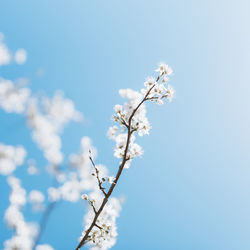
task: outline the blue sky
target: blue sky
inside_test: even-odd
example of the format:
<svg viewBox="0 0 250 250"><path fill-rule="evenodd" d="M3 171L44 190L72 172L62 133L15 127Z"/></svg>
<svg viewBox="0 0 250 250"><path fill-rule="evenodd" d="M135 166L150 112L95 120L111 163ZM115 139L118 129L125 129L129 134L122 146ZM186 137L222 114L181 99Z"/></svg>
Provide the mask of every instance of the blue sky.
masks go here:
<svg viewBox="0 0 250 250"><path fill-rule="evenodd" d="M157 0L97 1L93 0L51 1L13 0L1 2L0 30L5 36L9 49L25 48L28 53L28 62L23 66L12 65L0 68L0 75L11 80L24 76L30 79L30 87L36 92L42 91L51 96L57 89L63 90L66 96L73 100L78 110L84 112L85 122L68 126L63 136L63 151L67 154L78 151L81 136L89 135L100 152L97 161L106 165L114 172L117 167L117 163L112 154L113 144L105 137L106 131L111 124L110 120L114 104L123 102L117 93L120 88L140 89L146 76L153 74L156 66L162 60L174 67L174 75L170 81L176 90L176 98L172 104L162 106L148 105L148 115L153 128L149 136L143 137L140 142L146 154L140 159L136 159L131 167L122 177L115 195L124 195L126 199L118 224L119 235L117 243L113 249L120 250L130 249L203 250L250 250L250 163L249 72L250 60L249 5L248 1L171 1ZM65 204L60 205L54 212L42 241L50 243L57 249L73 249L82 227L81 223L84 212L81 204ZM31 140L22 118L0 112L0 141L9 144L25 144L31 154L35 155L42 165L46 164ZM8 187L1 176L2 200L0 204L1 215L7 207ZM50 182L43 176L28 184L44 188ZM12 235L1 221L0 226L0 242ZM43 75L37 74L42 70Z"/></svg>

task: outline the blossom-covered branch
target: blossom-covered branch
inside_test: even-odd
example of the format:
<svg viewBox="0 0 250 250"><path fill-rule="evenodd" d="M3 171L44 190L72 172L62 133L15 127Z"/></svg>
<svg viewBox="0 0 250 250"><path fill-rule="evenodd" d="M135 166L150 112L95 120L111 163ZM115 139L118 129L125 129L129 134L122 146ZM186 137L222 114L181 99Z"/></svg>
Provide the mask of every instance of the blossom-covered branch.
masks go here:
<svg viewBox="0 0 250 250"><path fill-rule="evenodd" d="M163 104L164 99L167 99L171 102L174 95L174 90L169 84L166 88L166 83L168 80L168 76L172 74L172 69L167 65L161 63L159 67L156 71L160 73L156 79L152 77L148 78L144 84L145 88L141 90L141 93L129 89L125 90L120 90L120 95L129 99L129 102L125 103L124 106L118 105L114 107L115 112L114 121L120 124L121 133L118 135L119 128L116 126L111 127L108 132L109 137L115 140L116 146L114 155L118 158L122 158L120 165L113 182L109 188L108 192L104 194L102 201L100 204L86 230L83 231L83 235L80 239L80 242L76 249L80 249L85 244L90 241L99 248L104 249L110 248L114 243L107 244L107 239L108 237L112 238L111 232L112 224L108 220L108 224L101 221L100 217L105 209L105 207L124 169L129 167L133 158L142 155L143 152L140 146L134 142L135 138L134 133L136 132L141 136L144 134L148 134L151 127L147 119L146 114L145 101L152 101L158 104ZM92 229L97 225L97 221L108 230L104 230L97 226L99 232ZM88 195L83 195L84 200L88 200ZM123 133L126 128L127 133ZM98 187L102 190L101 186Z"/></svg>

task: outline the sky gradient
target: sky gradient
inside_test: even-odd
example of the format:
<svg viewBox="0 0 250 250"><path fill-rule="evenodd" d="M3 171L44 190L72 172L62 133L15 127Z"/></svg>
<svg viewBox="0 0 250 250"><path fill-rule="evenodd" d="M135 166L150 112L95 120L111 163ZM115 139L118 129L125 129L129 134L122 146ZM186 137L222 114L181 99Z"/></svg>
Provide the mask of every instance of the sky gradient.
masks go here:
<svg viewBox="0 0 250 250"><path fill-rule="evenodd" d="M27 63L21 66L13 65L0 67L0 76L12 80L22 77L28 78L30 88L35 92L51 95L58 89L64 91L66 97L71 98L79 111L83 112L85 118L83 123L73 123L66 128L63 137L63 151L66 155L79 150L80 138L86 135L91 137L99 152L97 162L105 164L112 174L117 168L118 162L113 156L113 142L106 139L106 132L111 123L113 105L124 102L118 95L118 89L125 88L141 89L145 78L153 74L158 63L163 61L172 66L174 73L170 83L176 90L176 98L173 103L161 106L148 105L148 116L153 128L150 135L138 140L145 152L143 157L134 161L130 169L124 172L115 195L122 195L126 198L118 223L118 240L113 250L139 249L148 250L250 250L250 118L249 114L250 100L249 70L250 62L249 1L197 1L137 0L117 1L75 0L69 1L49 0L37 1L27 0L21 1L13 0L1 2L0 28L10 49L25 48L28 54ZM78 237L82 229L82 217L85 211L82 203L73 204L63 203L55 209L41 242L47 242L59 250L67 250L76 247ZM40 152L32 142L24 121L20 116L8 115L0 110L0 141L7 144L23 144L28 150L29 154L37 159L41 167L47 165ZM0 176L0 185L1 195L0 210L1 218L7 206L8 188L4 178ZM29 182L29 187L46 188L50 180L42 176ZM0 245L11 234L2 221L0 221ZM22 171L18 171L19 177L23 176Z"/></svg>

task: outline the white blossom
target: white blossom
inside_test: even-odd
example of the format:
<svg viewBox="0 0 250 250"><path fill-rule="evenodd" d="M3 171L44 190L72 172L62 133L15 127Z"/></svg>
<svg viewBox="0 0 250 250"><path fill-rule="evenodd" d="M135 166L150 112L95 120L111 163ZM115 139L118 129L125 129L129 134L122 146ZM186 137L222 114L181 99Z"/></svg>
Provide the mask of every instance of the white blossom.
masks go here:
<svg viewBox="0 0 250 250"><path fill-rule="evenodd" d="M30 159L29 158L28 163L27 171L29 175L35 175L39 173L39 170L37 166L35 161L32 159Z"/></svg>
<svg viewBox="0 0 250 250"><path fill-rule="evenodd" d="M82 117L81 112L76 111L72 101L63 97L62 93L57 92L53 98L43 97L42 100L31 95L30 89L26 87L20 87L16 85L11 81L0 78L0 107L4 109L6 112L25 113L30 127L32 131L32 138L43 152L45 157L52 166L58 166L63 160L63 156L61 150L61 141L60 134L64 126L69 122L73 120L78 122Z"/></svg>
<svg viewBox="0 0 250 250"><path fill-rule="evenodd" d="M155 83L156 85L156 79L153 77L148 77L144 83L144 86L148 89L150 89Z"/></svg>
<svg viewBox="0 0 250 250"><path fill-rule="evenodd" d="M119 217L121 208L121 200L120 200L116 198L111 198L106 205L102 212L98 218L96 223L101 228L95 227L93 228L89 236L91 240L90 245L92 250L97 249L107 250L115 245L117 236L118 236L116 222L117 217ZM85 220L85 228L87 229L90 225L92 222L92 218L93 220L94 213L91 207L90 206L87 215L86 213ZM100 205L100 201L102 201L101 195L99 191L99 190L91 194L94 196L97 198L96 206L98 207ZM79 240L81 240L85 233L85 231L83 231L82 236Z"/></svg>
<svg viewBox="0 0 250 250"><path fill-rule="evenodd" d="M81 140L81 148L79 154L72 154L70 157L70 165L72 169L70 173L67 175L65 180L56 188L51 187L48 189L49 199L52 201L64 200L72 202L77 202L81 197L82 193L96 188L96 177L92 176L93 171L93 167L89 158L89 151L91 151L92 156L94 160L97 153L96 149L92 145L90 138L84 136ZM100 173L105 176L107 171L105 166L99 165L95 166L99 169Z"/></svg>
<svg viewBox="0 0 250 250"><path fill-rule="evenodd" d="M37 225L33 223L28 223L24 220L24 216L21 212L22 207L26 204L26 192L21 186L20 180L12 176L8 176L7 181L11 188L10 201L10 205L6 210L4 218L10 228L14 228L15 232L11 239L6 240L4 243L4 250L11 250L15 249L20 250L32 250L33 243L38 231Z"/></svg>
<svg viewBox="0 0 250 250"><path fill-rule="evenodd" d="M118 130L118 127L117 126L113 126L108 129L107 134L108 138L113 139L115 139L116 134Z"/></svg>
<svg viewBox="0 0 250 250"><path fill-rule="evenodd" d="M54 187L50 187L49 189L48 187L48 196L50 201L53 202L59 201L61 199L61 195L60 190L59 190Z"/></svg>
<svg viewBox="0 0 250 250"><path fill-rule="evenodd" d="M31 192L30 190L29 197L29 202L34 203L40 203L44 202L45 198L42 192L37 190L32 190Z"/></svg>
<svg viewBox="0 0 250 250"><path fill-rule="evenodd" d="M84 194L80 197L84 200L88 200L88 195L86 194Z"/></svg>
<svg viewBox="0 0 250 250"><path fill-rule="evenodd" d="M18 49L14 55L14 57L7 46L4 42L4 36L0 31L0 66L5 65L6 65L10 64L13 59L18 64L23 64L26 62L27 56L27 52L23 49Z"/></svg>
<svg viewBox="0 0 250 250"><path fill-rule="evenodd" d="M158 72L163 75L164 74L168 75L168 76L172 74L173 72L172 68L164 63L160 63L158 69L157 67L156 72Z"/></svg>
<svg viewBox="0 0 250 250"><path fill-rule="evenodd" d="M3 40L4 42L4 36L1 32L0 34L0 66L9 64L11 60L11 56L10 52L8 48L4 43Z"/></svg>
<svg viewBox="0 0 250 250"><path fill-rule="evenodd" d="M27 54L26 50L22 49L18 49L15 54L14 57L15 62L18 64L24 64L26 62L27 58Z"/></svg>
<svg viewBox="0 0 250 250"><path fill-rule="evenodd" d="M108 176L108 182L111 184L115 183L116 178L114 176L110 176L109 178Z"/></svg>
<svg viewBox="0 0 250 250"><path fill-rule="evenodd" d="M4 109L7 112L23 113L25 111L28 100L30 96L30 89L29 89L25 87L19 87L15 85L12 81L3 79L4 78L0 78L0 107Z"/></svg>
<svg viewBox="0 0 250 250"><path fill-rule="evenodd" d="M32 208L34 211L38 211L43 209L44 208L44 204L43 203L45 199L45 197L43 193L41 191L37 190L31 190L28 197L28 201L32 204Z"/></svg>
<svg viewBox="0 0 250 250"><path fill-rule="evenodd" d="M54 248L47 244L40 244L42 245L38 245L36 248L36 250L54 250Z"/></svg>
<svg viewBox="0 0 250 250"><path fill-rule="evenodd" d="M175 92L174 88L170 85L168 85L168 87L166 91L167 93L167 97L169 101L169 102L173 102L172 101L175 96Z"/></svg>
<svg viewBox="0 0 250 250"><path fill-rule="evenodd" d="M63 155L61 151L61 142L60 133L62 129L66 124L72 120L77 120L81 119L81 114L75 110L74 106L71 100L64 98L62 94L56 93L54 97L51 99L44 97L42 101L42 108L39 107L38 100L34 98L30 99L26 113L28 120L28 122L32 130L32 136L34 140L43 151L45 157L52 166L51 170L53 171L53 166L58 166L63 160Z"/></svg>
<svg viewBox="0 0 250 250"><path fill-rule="evenodd" d="M166 82L170 79L168 77L173 73L172 68L164 63L161 63L156 71L160 73L157 78L152 77L148 77L144 83L145 88L141 90L141 93L130 89L123 89L118 92L123 98L127 98L129 100L123 104L125 105L116 104L114 107L115 114L114 115L114 121L120 125L120 130L117 126L113 126L108 129L107 135L110 139L114 140L116 144L114 150L114 156L118 158L122 158L126 155L125 163L124 168L129 168L131 164L131 160L135 157L141 156L143 153L142 147L135 142L135 132L137 132L139 136L142 136L149 133L151 126L147 118L146 113L146 106L144 102L149 100L150 101L155 102L160 105L164 104L164 99L167 99L170 103L174 97L175 93L174 88L170 85L166 86ZM130 128L130 137L128 142L128 134L126 129Z"/></svg>
<svg viewBox="0 0 250 250"><path fill-rule="evenodd" d="M17 147L1 144L0 145L0 174L4 175L8 175L14 172L17 166L21 166L23 163L26 156L26 152L24 148L21 146L17 146Z"/></svg>
<svg viewBox="0 0 250 250"><path fill-rule="evenodd" d="M75 107L73 102L69 99L64 98L63 93L58 91L54 96L52 99L51 99L47 97L43 97L43 100L42 100L44 108L46 112L50 118L59 128L65 124L72 120L79 121L82 119L82 114L79 112L75 110Z"/></svg>

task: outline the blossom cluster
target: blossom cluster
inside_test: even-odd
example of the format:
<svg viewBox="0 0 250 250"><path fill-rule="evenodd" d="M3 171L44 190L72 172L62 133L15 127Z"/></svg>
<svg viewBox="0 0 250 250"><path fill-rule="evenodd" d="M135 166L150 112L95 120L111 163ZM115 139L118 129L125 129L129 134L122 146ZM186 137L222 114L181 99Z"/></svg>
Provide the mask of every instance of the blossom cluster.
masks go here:
<svg viewBox="0 0 250 250"><path fill-rule="evenodd" d="M121 127L113 126L108 129L107 134L109 138L115 141L116 145L114 151L114 156L118 158L123 158L126 152L126 161L125 168L129 167L131 163L131 160L135 157L141 156L143 153L142 147L135 142L135 136L132 132L137 132L139 136L142 136L149 133L151 126L147 118L146 113L146 107L145 102L148 101L156 102L158 104L162 104L166 98L170 103L174 97L175 93L174 88L168 84L169 76L173 73L172 68L162 62L156 70L159 74L157 78L153 77L148 77L144 83L145 88L138 92L131 89L121 89L119 93L121 97L128 99L129 100L122 105L118 104L114 106L115 113L113 117L114 122L118 123ZM128 134L125 129L129 129L131 135L128 141Z"/></svg>
<svg viewBox="0 0 250 250"><path fill-rule="evenodd" d="M24 115L31 130L32 138L43 152L45 157L51 165L50 172L55 175L58 183L57 187L48 187L48 198L50 202L55 202L62 200L73 202L79 201L82 193L88 191L94 190L96 186L96 180L93 175L93 171L91 163L89 159L89 151L90 149L94 158L96 154L96 150L91 144L91 140L87 137L83 137L81 141L81 149L79 154L71 154L69 161L70 169L62 171L57 168L63 161L63 155L61 151L61 139L60 135L65 125L72 120L79 121L82 117L81 113L75 110L74 104L71 100L64 98L62 92L57 92L53 98L43 97L40 99L31 94L31 90L26 87L15 85L12 81L1 79L0 84L0 107L7 112L12 112ZM0 174L5 175L13 174L17 166L21 166L24 162L25 157L27 154L24 148L21 146L14 147L0 144ZM27 234L19 236L17 229L15 234L11 239L6 241L5 249L12 249L8 246L13 246L17 247L21 239L26 245L20 245L21 249L31 250L35 235ZM23 189L25 193L25 202L21 206L25 206L27 200L31 203L34 211L43 211L44 207L45 195L38 190L32 190L26 198L26 191ZM16 219L17 224L23 226L25 222L24 216L15 216L15 214L20 215L21 207L17 210L11 205L7 211L6 220L11 228L8 214L12 212L11 217ZM33 160L28 160L29 165L28 169L28 173L33 174L38 172ZM105 174L107 171L106 167L100 165L99 167L105 178L110 179ZM50 249L49 245L38 245L37 249ZM9 178L16 178L12 176Z"/></svg>
<svg viewBox="0 0 250 250"><path fill-rule="evenodd" d="M27 102L30 96L30 89L25 87L20 87L14 84L12 81L1 78L0 79L0 107L4 109L7 112L22 113L24 112L26 108Z"/></svg>
<svg viewBox="0 0 250 250"><path fill-rule="evenodd" d="M119 127L116 125L109 128L106 135L115 142L114 157L123 159L121 160L117 176L118 176L118 179L114 178L110 179L111 186L107 194L103 189L101 179L98 175L100 169L97 169L96 173L99 184L99 190L98 188L88 196L87 194L82 195L82 199L88 201L89 205L89 211L85 218L86 227L80 238L80 242L84 242L85 240L93 245L92 250L102 249L105 250L110 248L115 244L117 235L116 219L119 215L121 204L120 200L116 198L109 198L110 190L112 191L118 180L121 172L123 168L129 168L132 160L135 157L141 156L143 153L142 147L135 142L136 138L135 133L136 131L140 137L149 133L151 126L146 115L146 107L145 102L150 101L155 102L162 105L164 98L171 102L174 96L174 90L171 86L167 84L169 77L172 73L172 68L165 64L160 64L158 69L155 71L159 72L158 78L148 77L144 84L145 88L138 92L131 89L123 89L119 91L121 97L128 99L129 100L122 105L117 104L114 108L115 113L113 117L114 122L118 123ZM109 199L107 204L105 199Z"/></svg>
<svg viewBox="0 0 250 250"><path fill-rule="evenodd" d="M63 155L61 151L61 141L60 134L64 126L71 121L80 121L82 117L81 113L75 110L74 104L71 100L64 98L62 93L58 92L52 98L44 97L39 99L35 95L31 95L31 90L27 87L19 86L11 81L0 78L0 107L7 112L12 112L22 114L24 114L31 129L32 137L34 141L44 153L45 157L51 165L54 168L60 164L63 160Z"/></svg>
<svg viewBox="0 0 250 250"><path fill-rule="evenodd" d="M48 189L49 199L53 202L58 202L59 200L63 200L72 202L76 202L81 198L89 202L88 211L84 219L85 228L86 230L94 215L93 207L97 211L102 203L103 195L98 186L98 182L97 175L101 185L112 184L116 179L112 176L108 176L108 171L106 167L100 164L93 166L89 158L91 153L91 159L94 161L97 154L96 148L92 146L91 138L87 137L83 137L81 141L80 150L79 154L72 154L70 157L70 163L71 169L61 184L57 187L51 187ZM97 249L107 249L113 246L116 242L117 232L116 219L119 215L121 207L121 199L111 198L98 220L100 227L96 227L91 233L91 240L90 244L92 250ZM85 230L83 232L84 235Z"/></svg>
<svg viewBox="0 0 250 250"><path fill-rule="evenodd" d="M22 187L19 179L13 176L9 176L7 179L8 183L11 188L11 191L9 199L10 200L10 204L5 213L4 219L7 223L9 227L15 230L15 234L9 239L4 242L4 250L14 250L12 249L21 250L29 250L33 249L34 242L37 236L38 232L38 226L35 222L30 223L25 221L22 211L22 207L26 204L27 200L26 190ZM36 250L47 250L41 245L36 246ZM38 193L34 193L35 191L29 195L36 199ZM44 245L49 247L48 250L54 250L50 245Z"/></svg>
<svg viewBox="0 0 250 250"><path fill-rule="evenodd" d="M76 111L73 103L71 100L64 98L62 94L57 92L52 99L44 96L41 102L36 98L30 98L28 103L27 108L25 113L30 127L32 131L32 137L39 147L44 153L45 157L52 166L52 172L56 173L56 168L63 160L63 155L61 151L61 142L60 133L65 125L72 120L78 121L81 120L82 116L80 112Z"/></svg>
<svg viewBox="0 0 250 250"><path fill-rule="evenodd" d="M96 181L91 174L92 172L92 168L91 163L89 159L89 150L93 151L94 156L96 153L96 149L92 145L91 139L87 137L83 137L81 140L80 150L79 154L72 154L69 159L69 163L71 167L69 171L62 176L59 180L59 187L49 187L48 192L50 201L55 202L61 200L69 201L71 202L75 202L79 201L82 193L93 189L96 185Z"/></svg>
<svg viewBox="0 0 250 250"><path fill-rule="evenodd" d="M23 64L26 62L27 56L27 52L23 49L19 49L14 53L11 52L7 46L4 41L4 36L0 31L0 66L4 65L8 65L12 61L14 60L17 64Z"/></svg>
<svg viewBox="0 0 250 250"><path fill-rule="evenodd" d="M40 191L38 190L31 190L29 193L28 200L32 205L33 210L36 211L43 210L44 208L45 195Z"/></svg>
<svg viewBox="0 0 250 250"><path fill-rule="evenodd" d="M92 230L89 236L91 250L99 250L97 249L105 250L109 249L115 245L117 236L118 236L116 222L117 217L119 217L121 208L122 199L115 198L111 198L106 205L104 209L97 220L96 225ZM82 233L80 240L81 240L92 222L95 215L93 209L89 208L89 209L85 216L85 229ZM87 196L87 200L94 203L95 207L99 207L102 200L101 193L96 192L92 192L90 199ZM94 196L95 200L91 198Z"/></svg>
<svg viewBox="0 0 250 250"><path fill-rule="evenodd" d="M8 175L15 171L16 167L22 165L26 156L26 150L21 146L13 147L15 146L5 145L0 143L0 174L4 175Z"/></svg>

